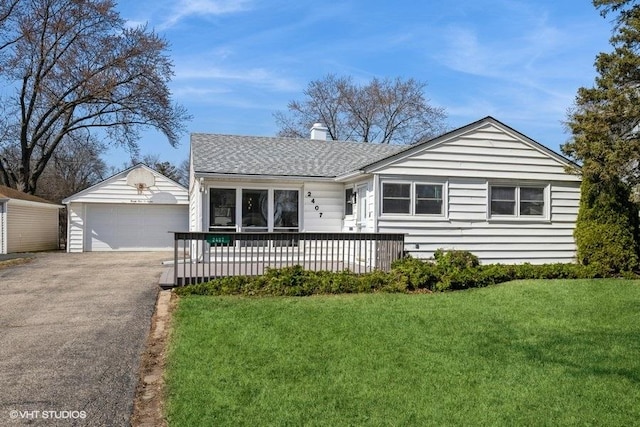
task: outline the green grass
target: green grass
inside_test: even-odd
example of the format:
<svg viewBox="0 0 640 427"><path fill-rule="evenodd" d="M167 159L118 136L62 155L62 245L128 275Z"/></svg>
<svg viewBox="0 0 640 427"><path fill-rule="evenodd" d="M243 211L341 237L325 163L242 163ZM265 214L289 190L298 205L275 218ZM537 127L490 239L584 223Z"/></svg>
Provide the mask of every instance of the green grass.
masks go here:
<svg viewBox="0 0 640 427"><path fill-rule="evenodd" d="M337 426L350 425L505 425L557 426L562 425L639 425L640 413L640 281L608 280L524 281L468 291L427 295L379 294L288 298L182 297L176 312L167 370L167 414L170 426L217 425Z"/></svg>

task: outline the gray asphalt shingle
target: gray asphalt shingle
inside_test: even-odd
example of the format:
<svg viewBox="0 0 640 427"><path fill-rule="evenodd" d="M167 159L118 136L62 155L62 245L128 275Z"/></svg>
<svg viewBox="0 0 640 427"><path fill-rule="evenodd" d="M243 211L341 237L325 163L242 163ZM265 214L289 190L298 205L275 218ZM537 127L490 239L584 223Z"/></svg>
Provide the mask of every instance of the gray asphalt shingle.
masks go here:
<svg viewBox="0 0 640 427"><path fill-rule="evenodd" d="M367 143L328 141L292 138L245 136L195 133L191 135L191 142L194 168L196 172L251 175L299 176L318 177L334 177L357 170L365 166L395 154L408 146L386 145Z"/></svg>

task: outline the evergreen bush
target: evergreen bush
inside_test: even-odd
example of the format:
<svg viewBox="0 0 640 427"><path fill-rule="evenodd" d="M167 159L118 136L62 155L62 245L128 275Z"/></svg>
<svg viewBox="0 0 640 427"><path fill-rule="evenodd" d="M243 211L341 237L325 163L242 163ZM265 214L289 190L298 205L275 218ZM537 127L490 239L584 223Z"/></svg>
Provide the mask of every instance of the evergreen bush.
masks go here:
<svg viewBox="0 0 640 427"><path fill-rule="evenodd" d="M578 262L583 265L587 265L602 275L609 275L637 269L638 265L638 210L635 204L629 200L630 192L626 185L621 182L612 180L598 180L585 176L582 181L580 207L574 234L576 241Z"/></svg>

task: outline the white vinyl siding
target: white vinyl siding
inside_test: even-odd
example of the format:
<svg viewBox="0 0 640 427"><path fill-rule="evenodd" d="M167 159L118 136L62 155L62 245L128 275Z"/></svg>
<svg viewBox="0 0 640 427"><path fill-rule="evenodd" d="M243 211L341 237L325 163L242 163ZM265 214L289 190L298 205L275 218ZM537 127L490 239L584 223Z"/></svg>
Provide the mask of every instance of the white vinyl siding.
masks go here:
<svg viewBox="0 0 640 427"><path fill-rule="evenodd" d="M67 199L71 202L81 203L128 203L151 204L188 204L188 191L167 178L160 175L155 175L155 184L150 188L139 193L136 189L127 184L126 174L121 173L110 179L78 194Z"/></svg>
<svg viewBox="0 0 640 427"><path fill-rule="evenodd" d="M468 250L480 257L482 263L524 263L571 262L575 261L575 245L573 234L578 211L579 193L579 183L556 183L551 186L552 200L550 221L487 221L487 187L485 182L468 180L452 179L449 184L449 200L450 214L448 219L425 221L419 217L409 216L400 221L395 217L379 217L379 232L405 233L406 249L414 256L422 258L432 257L435 250L442 248L449 249Z"/></svg>
<svg viewBox="0 0 640 427"><path fill-rule="evenodd" d="M173 247L173 238L169 231L187 231L189 227L189 198L187 190L173 181L144 166L140 165L122 172L104 181L65 199L68 209L68 229L67 252L76 252L106 250L167 250ZM141 191L127 184L127 174L138 169L146 170L154 176L154 184Z"/></svg>
<svg viewBox="0 0 640 427"><path fill-rule="evenodd" d="M474 178L483 177L494 180L515 180L526 181L530 180L555 181L581 181L578 177L565 173L565 165L537 147L518 139L516 136L488 122L482 127L432 146L376 168L371 171L387 175L404 176L427 175L433 177L445 177Z"/></svg>
<svg viewBox="0 0 640 427"><path fill-rule="evenodd" d="M81 203L70 203L67 208L68 210L67 214L68 218L67 229L67 252L83 252L84 230L84 216L85 205Z"/></svg>
<svg viewBox="0 0 640 427"><path fill-rule="evenodd" d="M576 249L573 234L578 211L580 194L580 178L565 172L566 163L511 133L489 123L463 134L377 167L374 172L379 175L380 183L405 181L424 182L442 180L446 182L444 201L446 216L391 215L379 214L377 232L405 233L406 250L415 257L428 258L439 248L467 250L477 255L483 263L521 263L574 262ZM520 204L525 210L538 201L520 197L514 202L517 215L509 217L490 216L490 186L544 188L544 215L519 215ZM533 198L537 194L528 194Z"/></svg>
<svg viewBox="0 0 640 427"><path fill-rule="evenodd" d="M7 254L6 241L6 201L0 201L0 254Z"/></svg>
<svg viewBox="0 0 640 427"><path fill-rule="evenodd" d="M189 231L203 231L202 194L201 190L205 190L201 186L199 180L192 179L189 198Z"/></svg>
<svg viewBox="0 0 640 427"><path fill-rule="evenodd" d="M19 200L9 200L7 207L6 221L7 231L7 253L53 250L59 249L59 209L54 205L48 206L44 204L29 202L24 203Z"/></svg>
<svg viewBox="0 0 640 427"><path fill-rule="evenodd" d="M342 226L344 213L344 185L335 183L323 182L305 182L301 194L303 214L302 223L303 231L312 232L339 232Z"/></svg>

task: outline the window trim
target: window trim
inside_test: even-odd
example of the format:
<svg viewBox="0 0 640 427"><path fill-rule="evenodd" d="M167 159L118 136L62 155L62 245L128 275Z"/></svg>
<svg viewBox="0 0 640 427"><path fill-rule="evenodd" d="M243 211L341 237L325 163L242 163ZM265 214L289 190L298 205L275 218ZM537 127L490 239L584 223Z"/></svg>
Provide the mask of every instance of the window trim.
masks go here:
<svg viewBox="0 0 640 427"><path fill-rule="evenodd" d="M382 215L391 216L389 215L409 216L413 215L413 188L412 181L389 180L381 181L380 194L380 211ZM396 212L384 212L384 188L385 184L409 185L409 212L404 212L400 213ZM393 200L407 200L407 198L403 197L397 197Z"/></svg>
<svg viewBox="0 0 640 427"><path fill-rule="evenodd" d="M353 200L354 200L354 196L357 197L356 194L356 190L355 186L346 186L344 189L343 196L344 194L343 200L343 204L344 214L345 218L350 218L354 217L355 213L355 208L354 210L355 204ZM351 201L348 201L346 195L347 197L347 191L351 190ZM347 205L351 205L351 213L347 215Z"/></svg>
<svg viewBox="0 0 640 427"><path fill-rule="evenodd" d="M445 189L446 187L444 183L427 182L417 181L413 181L413 201L412 205L413 211L413 215L423 217L436 217L440 218L445 216L445 203L446 199L445 194ZM418 200L417 193L417 185L430 186L441 186L441 208L440 213L436 214L426 213L417 213L416 210ZM426 200L431 200L429 199L423 199Z"/></svg>
<svg viewBox="0 0 640 427"><path fill-rule="evenodd" d="M487 221L493 221L546 222L550 221L551 189L550 183L546 182L508 181L504 182L498 181L487 181L486 211ZM511 187L515 188L515 203L513 215L499 214L491 214L492 192L492 187ZM543 211L542 215L523 215L520 213L521 209L521 188L535 188L543 190Z"/></svg>
<svg viewBox="0 0 640 427"><path fill-rule="evenodd" d="M390 179L391 180L383 179L380 181L379 216L387 218L392 217L418 217L426 220L431 219L448 219L448 181L427 180L419 179L404 180ZM400 213L384 212L384 184L402 184L410 186L409 205L409 212L405 213ZM416 212L417 194L416 186L423 185L440 186L442 193L442 200L441 211L439 214L419 213Z"/></svg>
<svg viewBox="0 0 640 427"><path fill-rule="evenodd" d="M245 227L242 226L242 198L243 190L267 190L267 201L268 205L267 224L267 231L272 232L281 232L274 224L274 216L275 208L274 191L281 190L289 191L293 190L298 192L298 232L304 231L304 214L303 187L281 185L257 185L253 183L246 185L228 185L213 183L205 186L206 200L206 205L203 198L202 223L202 228L208 232L223 231L224 226L215 228L210 225L211 217L211 208L210 193L212 189L227 189L236 191L236 224L233 226L236 232L242 231ZM226 227L227 229L232 227Z"/></svg>

